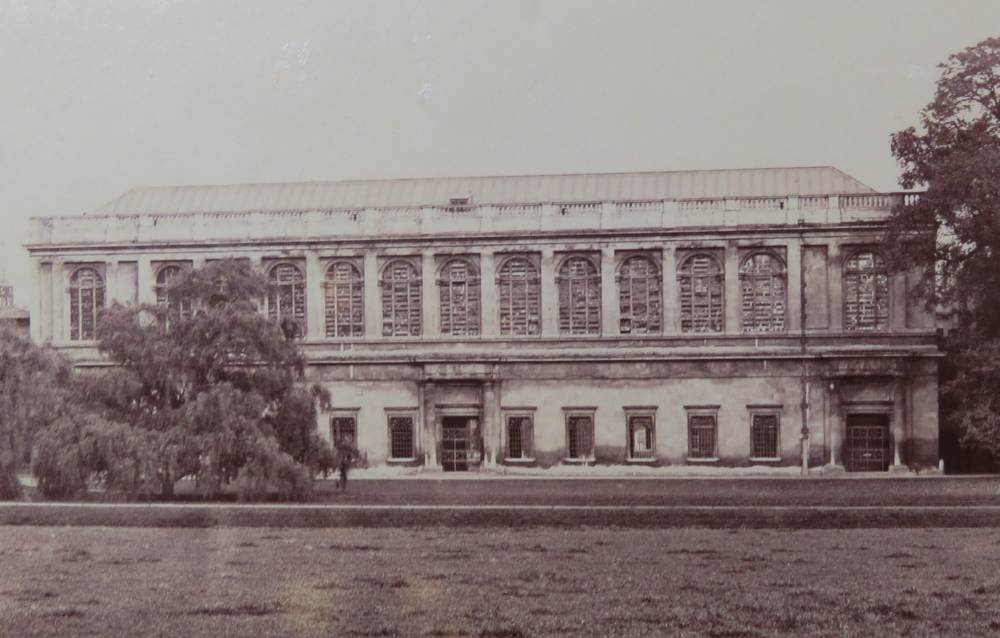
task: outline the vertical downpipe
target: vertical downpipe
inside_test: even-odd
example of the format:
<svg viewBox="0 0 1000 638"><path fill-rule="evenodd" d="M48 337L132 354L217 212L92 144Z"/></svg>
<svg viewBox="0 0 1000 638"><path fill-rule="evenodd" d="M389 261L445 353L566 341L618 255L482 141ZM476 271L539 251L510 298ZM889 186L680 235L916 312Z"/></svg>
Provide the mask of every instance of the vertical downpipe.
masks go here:
<svg viewBox="0 0 1000 638"><path fill-rule="evenodd" d="M800 241L800 250L799 267L800 271L799 284L800 306L800 339L801 361L800 386L801 400L801 476L808 476L809 470L810 440L810 434L808 422L809 412L807 370L806 304L805 291L806 287L805 270L805 259L801 256L804 252L804 234L801 226L804 220L800 217L799 221L800 227L799 237Z"/></svg>

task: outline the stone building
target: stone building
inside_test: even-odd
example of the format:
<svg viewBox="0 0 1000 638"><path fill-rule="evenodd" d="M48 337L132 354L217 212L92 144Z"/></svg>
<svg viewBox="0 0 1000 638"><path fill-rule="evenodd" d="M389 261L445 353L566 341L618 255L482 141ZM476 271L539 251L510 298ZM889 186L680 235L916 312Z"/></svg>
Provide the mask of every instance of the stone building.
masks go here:
<svg viewBox="0 0 1000 638"><path fill-rule="evenodd" d="M797 465L806 454L811 465L833 464L857 471L938 465L937 350L934 317L907 297L917 273L888 273L877 249L877 237L892 204L912 195L878 193L833 167L391 180L134 189L88 215L35 219L29 247L40 292L32 329L36 340L52 342L84 367L101 362L92 341L99 308L113 301L156 303L173 275L209 260L232 256L249 258L273 285L262 311L277 319L299 322L309 379L328 386L336 406L316 426L329 438L351 433L373 464L421 464L455 471L500 466L606 463L623 464Z"/></svg>

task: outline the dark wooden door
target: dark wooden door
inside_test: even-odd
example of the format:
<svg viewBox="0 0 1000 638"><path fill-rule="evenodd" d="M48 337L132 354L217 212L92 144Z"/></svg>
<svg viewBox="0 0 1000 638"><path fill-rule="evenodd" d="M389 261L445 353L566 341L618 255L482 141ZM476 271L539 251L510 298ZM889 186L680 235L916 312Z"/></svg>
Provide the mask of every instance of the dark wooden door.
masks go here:
<svg viewBox="0 0 1000 638"><path fill-rule="evenodd" d="M887 471L891 462L891 441L888 414L854 414L847 417L847 435L845 461L847 471Z"/></svg>
<svg viewBox="0 0 1000 638"><path fill-rule="evenodd" d="M468 423L468 419L464 417L445 417L442 421L442 470L447 471L467 471L470 446L470 435Z"/></svg>

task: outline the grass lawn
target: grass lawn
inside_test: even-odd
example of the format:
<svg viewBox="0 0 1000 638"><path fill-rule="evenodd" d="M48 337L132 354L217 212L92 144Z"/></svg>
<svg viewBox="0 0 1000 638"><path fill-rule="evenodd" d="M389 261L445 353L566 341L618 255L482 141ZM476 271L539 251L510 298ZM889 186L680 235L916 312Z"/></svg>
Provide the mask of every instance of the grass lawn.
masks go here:
<svg viewBox="0 0 1000 638"><path fill-rule="evenodd" d="M425 527L421 528L337 529L235 528L183 529L22 526L0 528L0 634L7 636L399 636L673 635L735 637L784 635L807 636L993 636L1000 633L1000 534L994 529L761 530Z"/></svg>

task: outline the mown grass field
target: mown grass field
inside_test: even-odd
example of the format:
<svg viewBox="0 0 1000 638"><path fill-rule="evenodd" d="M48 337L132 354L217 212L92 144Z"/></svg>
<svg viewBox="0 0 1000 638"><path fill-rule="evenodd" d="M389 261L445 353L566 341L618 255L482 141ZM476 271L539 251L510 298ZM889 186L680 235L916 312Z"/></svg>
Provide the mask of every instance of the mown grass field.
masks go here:
<svg viewBox="0 0 1000 638"><path fill-rule="evenodd" d="M729 530L673 529L419 527L415 528L339 529L234 528L180 529L21 526L0 528L0 634L7 636L546 636L551 635L630 636L668 635L730 637L773 636L996 636L1000 632L1000 529Z"/></svg>

